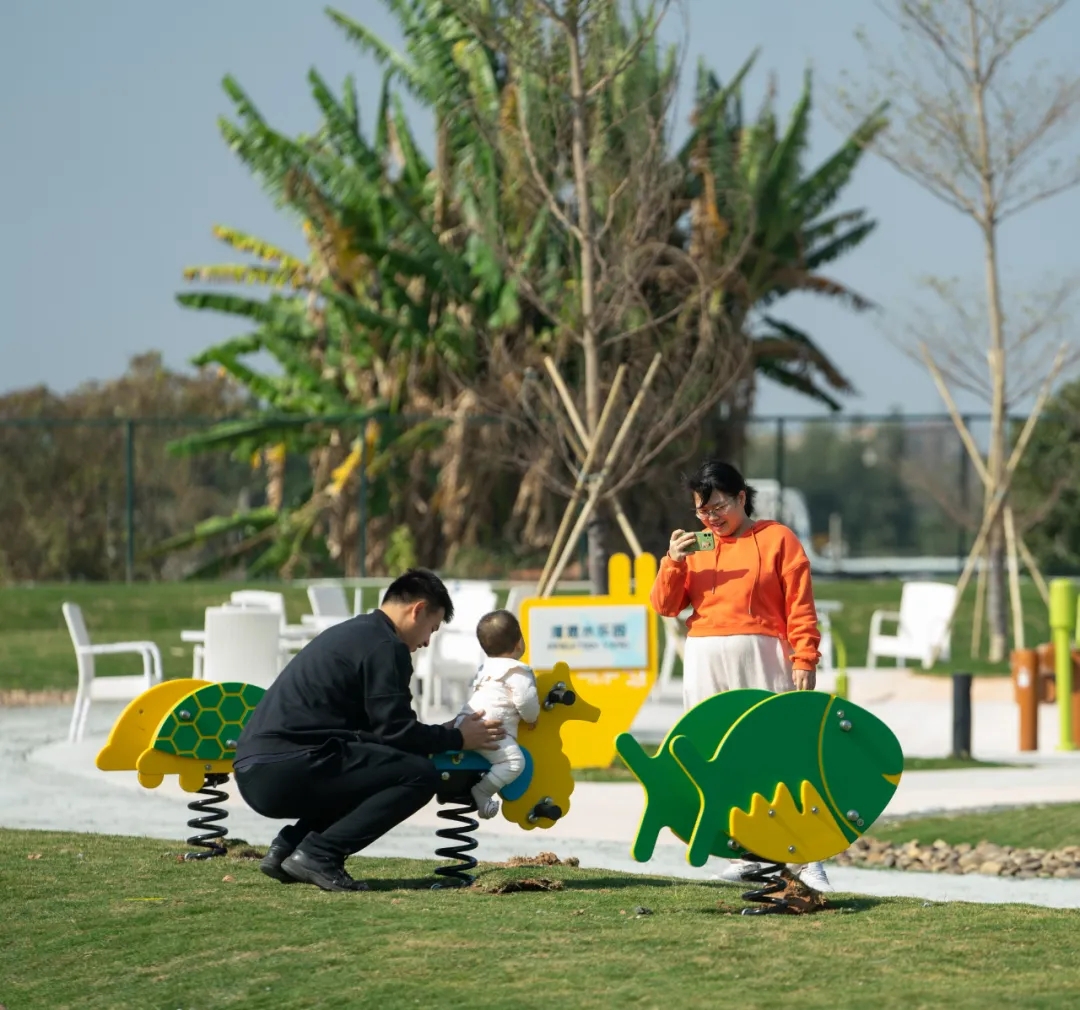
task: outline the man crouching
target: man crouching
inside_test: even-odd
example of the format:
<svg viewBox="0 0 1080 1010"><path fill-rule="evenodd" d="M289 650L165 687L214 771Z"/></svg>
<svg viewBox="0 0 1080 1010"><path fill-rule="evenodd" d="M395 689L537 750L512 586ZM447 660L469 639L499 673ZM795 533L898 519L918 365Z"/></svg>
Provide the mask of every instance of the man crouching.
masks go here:
<svg viewBox="0 0 1080 1010"><path fill-rule="evenodd" d="M369 889L345 871L346 857L365 848L431 801L440 780L430 756L444 751L490 749L505 735L499 723L475 713L457 727L422 725L413 709L410 688L413 652L428 645L433 633L453 616L453 605L442 581L430 571L414 568L392 582L379 609L333 626L322 632L292 659L258 703L238 741L233 773L241 796L255 811L269 818L296 820L277 834L259 868L282 883L307 882L329 891Z"/></svg>

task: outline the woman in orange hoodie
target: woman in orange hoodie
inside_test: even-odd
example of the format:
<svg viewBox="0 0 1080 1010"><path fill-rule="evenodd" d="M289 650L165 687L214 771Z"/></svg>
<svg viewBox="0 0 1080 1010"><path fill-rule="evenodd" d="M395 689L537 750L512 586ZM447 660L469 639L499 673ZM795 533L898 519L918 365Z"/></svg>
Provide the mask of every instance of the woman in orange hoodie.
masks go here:
<svg viewBox="0 0 1080 1010"><path fill-rule="evenodd" d="M718 692L741 688L759 688L774 692L815 688L820 641L808 557L794 533L778 522L752 519L755 493L735 467L721 461L708 460L688 481L698 519L714 534L714 550L696 551L694 533L678 529L671 534L668 553L663 559L649 599L654 610L664 617L675 617L691 606L684 652L683 697L687 709ZM820 863L797 868L803 882L822 891L830 888ZM720 878L735 881L744 879L755 865L737 860Z"/></svg>

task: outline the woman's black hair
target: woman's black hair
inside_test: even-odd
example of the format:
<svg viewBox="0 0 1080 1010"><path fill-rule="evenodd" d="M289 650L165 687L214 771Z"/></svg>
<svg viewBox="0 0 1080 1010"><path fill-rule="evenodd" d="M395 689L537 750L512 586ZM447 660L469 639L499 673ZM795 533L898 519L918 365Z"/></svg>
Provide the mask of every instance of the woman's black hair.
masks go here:
<svg viewBox="0 0 1080 1010"><path fill-rule="evenodd" d="M697 495L701 503L707 503L714 491L719 491L733 499L741 492L745 492L745 514L752 518L756 493L754 488L748 485L740 472L729 463L715 459L707 459L698 468L687 480L687 485L690 491Z"/></svg>

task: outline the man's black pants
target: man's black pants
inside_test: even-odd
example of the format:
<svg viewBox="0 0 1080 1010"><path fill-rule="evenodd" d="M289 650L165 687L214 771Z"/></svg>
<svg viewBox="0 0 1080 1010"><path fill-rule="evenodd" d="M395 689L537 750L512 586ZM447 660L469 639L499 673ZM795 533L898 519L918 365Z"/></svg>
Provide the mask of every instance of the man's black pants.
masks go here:
<svg viewBox="0 0 1080 1010"><path fill-rule="evenodd" d="M258 813L274 819L296 818L298 822L283 829L276 839L291 849L298 847L306 854L339 862L367 846L427 804L434 795L440 778L431 759L379 744L355 742L334 739L314 751L301 752L286 759L248 765L235 772L236 783L244 800Z"/></svg>

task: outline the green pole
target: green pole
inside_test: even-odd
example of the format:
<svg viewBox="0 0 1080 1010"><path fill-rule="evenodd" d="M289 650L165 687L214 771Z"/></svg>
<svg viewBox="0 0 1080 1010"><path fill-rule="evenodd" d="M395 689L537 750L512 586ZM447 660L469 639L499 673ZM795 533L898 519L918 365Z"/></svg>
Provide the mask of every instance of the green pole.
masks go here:
<svg viewBox="0 0 1080 1010"><path fill-rule="evenodd" d="M1072 657L1071 653L1072 635L1076 620L1077 606L1076 590L1069 579L1054 579L1050 585L1049 621L1054 649L1056 691L1059 719L1059 750L1074 750L1072 719Z"/></svg>
<svg viewBox="0 0 1080 1010"><path fill-rule="evenodd" d="M834 692L838 697L848 699L850 687L847 669L847 659L846 648L841 638L834 631L832 632L838 670Z"/></svg>
<svg viewBox="0 0 1080 1010"><path fill-rule="evenodd" d="M134 479L134 420L128 419L125 423L125 466L126 488L125 516L126 576L127 583L134 582L134 562L135 558L134 533L135 484Z"/></svg>

